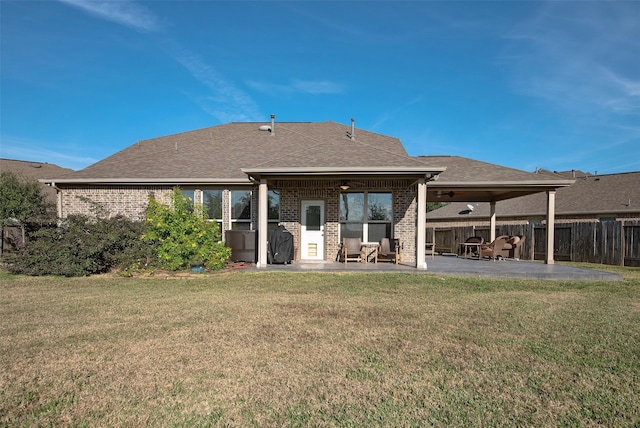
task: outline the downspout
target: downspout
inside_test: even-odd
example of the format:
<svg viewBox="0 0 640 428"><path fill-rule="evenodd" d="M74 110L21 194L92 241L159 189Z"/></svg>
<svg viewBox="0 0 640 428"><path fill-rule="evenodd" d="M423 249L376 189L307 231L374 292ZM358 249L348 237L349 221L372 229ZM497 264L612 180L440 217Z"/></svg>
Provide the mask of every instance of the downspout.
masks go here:
<svg viewBox="0 0 640 428"><path fill-rule="evenodd" d="M52 182L48 184L48 185L56 190L56 209L58 218L61 219L62 217L62 194L61 189L57 187L55 182Z"/></svg>

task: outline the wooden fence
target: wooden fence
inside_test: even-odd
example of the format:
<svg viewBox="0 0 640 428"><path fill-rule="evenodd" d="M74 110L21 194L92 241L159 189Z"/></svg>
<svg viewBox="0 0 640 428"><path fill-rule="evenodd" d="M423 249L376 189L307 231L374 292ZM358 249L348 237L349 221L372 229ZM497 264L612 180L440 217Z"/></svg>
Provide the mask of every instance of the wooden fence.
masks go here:
<svg viewBox="0 0 640 428"><path fill-rule="evenodd" d="M640 266L640 221L607 221L597 222L556 223L554 238L554 260L567 261L597 263L615 265ZM546 225L536 224L523 224L519 225L501 225L496 228L496 236L505 235L523 235L525 240L521 248L521 259L528 260L544 260L546 245ZM471 236L480 236L488 243L490 239L490 227L484 227L464 226L466 227L427 228L427 236L433 240L437 252L457 254L461 243Z"/></svg>

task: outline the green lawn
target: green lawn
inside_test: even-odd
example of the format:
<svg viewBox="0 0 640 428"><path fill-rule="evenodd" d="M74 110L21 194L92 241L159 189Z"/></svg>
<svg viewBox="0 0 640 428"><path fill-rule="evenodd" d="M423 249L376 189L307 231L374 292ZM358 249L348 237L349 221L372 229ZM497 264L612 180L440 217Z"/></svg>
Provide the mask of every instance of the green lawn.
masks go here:
<svg viewBox="0 0 640 428"><path fill-rule="evenodd" d="M481 425L541 426L632 426L640 424L640 269L606 267L626 277L618 282L578 282L489 280L409 274L341 274L250 272L218 273L194 279L131 279L105 276L79 279L15 277L0 273L0 426L374 426L458 426Z"/></svg>

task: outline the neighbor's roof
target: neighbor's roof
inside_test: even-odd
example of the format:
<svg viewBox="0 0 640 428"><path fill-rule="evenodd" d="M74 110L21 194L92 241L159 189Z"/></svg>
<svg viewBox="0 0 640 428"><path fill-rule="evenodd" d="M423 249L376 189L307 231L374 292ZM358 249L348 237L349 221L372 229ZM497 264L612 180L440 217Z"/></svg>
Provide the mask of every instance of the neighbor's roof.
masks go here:
<svg viewBox="0 0 640 428"><path fill-rule="evenodd" d="M72 169L64 168L53 164L38 162L0 158L0 171L3 172L7 171L15 174L20 178L33 181L55 177L63 177L74 171ZM44 195L52 202L56 202L56 190L43 184L41 186Z"/></svg>
<svg viewBox="0 0 640 428"><path fill-rule="evenodd" d="M248 177L241 169L282 169L303 167L313 169L352 169L369 168L378 169L391 168L428 169L422 161L408 156L399 139L355 128L354 139L350 138L351 127L332 122L276 122L273 132L259 129L262 127L270 127L271 123L232 123L141 141L101 161L58 181L70 183L112 182L119 183L148 181L159 182L214 182L248 182Z"/></svg>
<svg viewBox="0 0 640 428"><path fill-rule="evenodd" d="M555 211L556 215L600 215L630 213L640 213L640 172L633 172L603 175L593 175L572 171L553 174L559 176L571 178L576 180L572 186L557 189ZM518 198L496 202L496 214L498 218L541 216L546 215L547 198L545 193L539 193ZM490 204L486 203L473 204L475 209L470 213L465 202L455 202L428 213L428 219L436 220L453 219L457 220L479 218L485 219L489 217ZM547 171L540 171L535 174L546 175L552 174Z"/></svg>

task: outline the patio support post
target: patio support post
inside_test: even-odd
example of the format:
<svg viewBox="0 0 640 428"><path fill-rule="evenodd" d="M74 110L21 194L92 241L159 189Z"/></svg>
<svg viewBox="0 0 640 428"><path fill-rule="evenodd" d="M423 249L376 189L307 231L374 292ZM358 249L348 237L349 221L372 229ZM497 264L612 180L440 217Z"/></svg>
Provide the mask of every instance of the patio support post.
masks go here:
<svg viewBox="0 0 640 428"><path fill-rule="evenodd" d="M554 264L554 239L555 217L555 197L556 191L552 190L547 192L547 215L546 240L547 242L545 256L545 264Z"/></svg>
<svg viewBox="0 0 640 428"><path fill-rule="evenodd" d="M266 179L261 179L259 184L258 201L258 256L257 267L267 267L267 247L268 213L268 189Z"/></svg>
<svg viewBox="0 0 640 428"><path fill-rule="evenodd" d="M494 241L496 237L496 202L491 200L490 205L490 242Z"/></svg>
<svg viewBox="0 0 640 428"><path fill-rule="evenodd" d="M416 243L416 269L427 269L427 265L425 259L426 233L426 199L427 187L425 179L423 178L418 180L417 197L417 212Z"/></svg>

